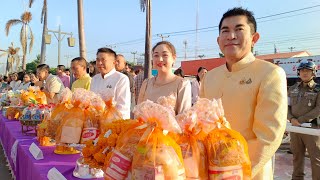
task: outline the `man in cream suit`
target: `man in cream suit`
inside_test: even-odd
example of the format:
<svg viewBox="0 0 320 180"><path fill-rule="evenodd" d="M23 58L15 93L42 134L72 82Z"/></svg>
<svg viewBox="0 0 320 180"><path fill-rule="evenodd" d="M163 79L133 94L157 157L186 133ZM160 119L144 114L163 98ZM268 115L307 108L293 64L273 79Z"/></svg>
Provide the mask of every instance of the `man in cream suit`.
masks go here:
<svg viewBox="0 0 320 180"><path fill-rule="evenodd" d="M269 62L255 58L251 51L258 39L260 35L256 32L257 28L255 19L250 11L240 8L234 8L226 12L221 19L219 26L219 36L217 39L219 46L226 59L226 64L212 70L207 73L201 85L200 96L210 99L215 98L221 98L225 111L226 119L231 123L231 128L241 133L247 141L250 159L252 164L252 178L262 180L268 179L273 179L272 163L272 159L281 142L285 128L287 115L287 97L286 76L283 69Z"/></svg>

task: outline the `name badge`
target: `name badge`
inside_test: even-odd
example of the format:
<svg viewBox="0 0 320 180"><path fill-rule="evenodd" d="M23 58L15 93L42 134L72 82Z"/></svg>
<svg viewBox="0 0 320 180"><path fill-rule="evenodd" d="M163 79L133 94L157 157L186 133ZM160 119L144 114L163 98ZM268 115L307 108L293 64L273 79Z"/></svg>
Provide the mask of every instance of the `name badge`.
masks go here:
<svg viewBox="0 0 320 180"><path fill-rule="evenodd" d="M31 153L36 160L39 160L44 158L43 155L43 153L41 149L34 143L32 143L29 148L30 153Z"/></svg>
<svg viewBox="0 0 320 180"><path fill-rule="evenodd" d="M47 178L50 180L68 180L54 167L52 168L48 171Z"/></svg>

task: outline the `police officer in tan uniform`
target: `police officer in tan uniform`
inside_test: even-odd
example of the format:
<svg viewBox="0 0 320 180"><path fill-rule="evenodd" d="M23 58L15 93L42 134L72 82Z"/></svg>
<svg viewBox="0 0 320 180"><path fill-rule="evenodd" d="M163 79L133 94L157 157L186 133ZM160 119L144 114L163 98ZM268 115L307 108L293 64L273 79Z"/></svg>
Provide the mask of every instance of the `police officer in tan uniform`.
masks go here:
<svg viewBox="0 0 320 180"><path fill-rule="evenodd" d="M288 93L289 99L288 118L293 126L299 126L303 123L310 123L317 124L317 119L320 115L320 85L314 82L313 78L316 77L316 65L310 61L301 62L298 68L298 76L300 77L301 81L289 88ZM293 180L304 179L304 166L305 150L307 150L310 156L311 163L312 169L312 180L320 180L320 137L318 136L309 135L297 133L290 133L291 139L291 150L293 154L293 165L294 167L292 177Z"/></svg>

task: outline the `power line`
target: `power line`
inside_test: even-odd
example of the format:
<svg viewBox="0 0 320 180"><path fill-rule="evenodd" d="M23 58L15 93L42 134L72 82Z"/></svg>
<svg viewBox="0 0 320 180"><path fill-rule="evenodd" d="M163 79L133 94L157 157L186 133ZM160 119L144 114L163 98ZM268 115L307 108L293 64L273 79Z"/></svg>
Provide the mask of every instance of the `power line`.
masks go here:
<svg viewBox="0 0 320 180"><path fill-rule="evenodd" d="M307 7L289 11L284 12L270 15L260 17L256 18L258 20L279 16L291 13L302 11L315 8L320 7L320 5L316 5L308 7ZM194 34L196 30L197 29L193 29L189 30L175 31L171 32L161 33L161 35L179 36L183 35ZM121 46L137 44L143 43L145 40L145 38L138 38L140 39L136 39L122 42L110 44L113 45L121 45ZM198 31L202 33L207 32L218 30L218 26L208 26L210 27L198 28ZM285 18L289 18L294 16L307 14L309 13L316 12L319 10L314 10L316 11L312 11L303 13L295 14L288 16L276 18L273 18L272 21ZM156 37L157 39L157 34L155 35L153 35L152 37L153 41ZM271 20L267 20L263 21L258 21L259 23L264 22L270 21ZM274 42L275 41L271 42L274 43ZM278 44L277 41L276 44Z"/></svg>

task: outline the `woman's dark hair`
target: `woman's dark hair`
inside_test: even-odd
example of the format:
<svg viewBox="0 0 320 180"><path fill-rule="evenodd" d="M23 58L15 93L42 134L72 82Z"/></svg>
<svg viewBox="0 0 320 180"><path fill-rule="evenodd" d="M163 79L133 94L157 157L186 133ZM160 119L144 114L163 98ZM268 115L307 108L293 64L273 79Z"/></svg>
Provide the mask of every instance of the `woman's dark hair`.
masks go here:
<svg viewBox="0 0 320 180"><path fill-rule="evenodd" d="M91 61L88 63L94 66L94 70L95 71L91 72L90 73L89 66L88 66L87 70L88 68L88 72L90 76L91 77L92 77L98 73L96 69L96 61Z"/></svg>
<svg viewBox="0 0 320 180"><path fill-rule="evenodd" d="M185 75L183 70L180 68L179 68L175 70L174 73L174 74L183 78L184 78Z"/></svg>
<svg viewBox="0 0 320 180"><path fill-rule="evenodd" d="M176 50L172 43L171 43L167 41L161 41L157 43L152 49L152 53L153 53L156 47L163 44L167 46L168 50L169 49L173 56L176 56Z"/></svg>
<svg viewBox="0 0 320 180"><path fill-rule="evenodd" d="M200 77L198 75L199 72L204 69L207 70L205 67L199 67L197 72L198 72L196 76L197 81L200 82Z"/></svg>
<svg viewBox="0 0 320 180"><path fill-rule="evenodd" d="M18 75L18 81L19 79L22 83L24 76L25 72L19 72L17 73Z"/></svg>

